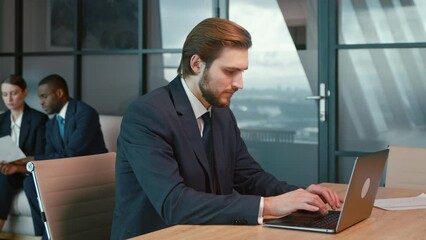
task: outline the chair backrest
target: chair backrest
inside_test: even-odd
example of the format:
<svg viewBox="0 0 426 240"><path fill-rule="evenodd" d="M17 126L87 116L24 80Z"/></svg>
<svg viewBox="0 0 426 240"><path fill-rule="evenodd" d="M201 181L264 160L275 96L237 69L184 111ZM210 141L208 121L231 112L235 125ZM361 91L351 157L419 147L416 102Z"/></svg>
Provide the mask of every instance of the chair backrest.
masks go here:
<svg viewBox="0 0 426 240"><path fill-rule="evenodd" d="M101 129L103 133L105 143L108 150L108 151L112 152L116 152L117 139L120 131L120 127L122 119L122 118L123 117L119 116L100 115L100 119Z"/></svg>
<svg viewBox="0 0 426 240"><path fill-rule="evenodd" d="M386 176L385 186L387 187L402 188L417 189L426 191L426 148L413 147L395 146L391 145L389 148L390 150L388 159L387 163Z"/></svg>
<svg viewBox="0 0 426 240"><path fill-rule="evenodd" d="M36 187L42 214L44 211L45 219L45 224L49 237L54 240L63 239L109 239L111 230L115 188L115 152L86 156L49 160L31 161L27 167L32 173Z"/></svg>

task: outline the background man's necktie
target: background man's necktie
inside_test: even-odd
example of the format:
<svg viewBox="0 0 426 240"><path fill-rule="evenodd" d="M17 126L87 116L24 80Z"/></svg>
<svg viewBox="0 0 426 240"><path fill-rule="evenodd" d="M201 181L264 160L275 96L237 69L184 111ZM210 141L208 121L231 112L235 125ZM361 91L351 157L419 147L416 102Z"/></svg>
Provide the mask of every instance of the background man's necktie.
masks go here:
<svg viewBox="0 0 426 240"><path fill-rule="evenodd" d="M207 112L201 116L204 122L204 126L202 139L206 153L207 156L209 161L209 165L211 170L211 173L213 180L211 192L214 193L219 193L219 185L218 183L216 170L214 152L213 141L213 137L211 123L210 113L208 112Z"/></svg>
<svg viewBox="0 0 426 240"><path fill-rule="evenodd" d="M64 131L65 119L58 115L57 114L57 118L59 129L59 130L62 140L64 139Z"/></svg>

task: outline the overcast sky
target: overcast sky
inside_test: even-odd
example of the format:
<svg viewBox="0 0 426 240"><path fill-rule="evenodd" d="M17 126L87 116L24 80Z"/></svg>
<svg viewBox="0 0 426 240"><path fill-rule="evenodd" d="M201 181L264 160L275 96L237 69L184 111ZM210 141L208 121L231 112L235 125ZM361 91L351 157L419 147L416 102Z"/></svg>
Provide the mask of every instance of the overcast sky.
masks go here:
<svg viewBox="0 0 426 240"><path fill-rule="evenodd" d="M246 28L252 34L253 46L249 52L249 68L244 74L245 84L245 88L285 88L289 87L294 88L308 88L308 82L298 55L293 42L286 26L285 21L276 0L232 0L230 3L230 9L229 14L230 20L234 21ZM186 0L184 5L181 1L169 0L162 0L163 6L169 6L161 8L163 45L164 48L181 48L185 38L189 31L201 20L212 16L210 0ZM191 5L191 12L188 13L187 5Z"/></svg>

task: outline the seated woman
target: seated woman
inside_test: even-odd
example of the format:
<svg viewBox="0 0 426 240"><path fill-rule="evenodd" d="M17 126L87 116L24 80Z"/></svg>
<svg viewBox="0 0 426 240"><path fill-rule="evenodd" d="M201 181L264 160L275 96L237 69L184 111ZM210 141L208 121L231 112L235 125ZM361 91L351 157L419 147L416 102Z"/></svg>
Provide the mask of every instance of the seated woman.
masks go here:
<svg viewBox="0 0 426 240"><path fill-rule="evenodd" d="M9 213L11 206L14 193L19 189L22 189L26 171L25 165L35 154L44 154L45 142L45 126L48 119L47 115L31 108L25 103L25 99L28 93L26 83L22 77L15 75L11 75L1 82L1 88L2 98L8 110L0 115L0 138L10 134L12 139L28 158L18 160L8 163L5 162L0 159L0 231L1 231Z"/></svg>

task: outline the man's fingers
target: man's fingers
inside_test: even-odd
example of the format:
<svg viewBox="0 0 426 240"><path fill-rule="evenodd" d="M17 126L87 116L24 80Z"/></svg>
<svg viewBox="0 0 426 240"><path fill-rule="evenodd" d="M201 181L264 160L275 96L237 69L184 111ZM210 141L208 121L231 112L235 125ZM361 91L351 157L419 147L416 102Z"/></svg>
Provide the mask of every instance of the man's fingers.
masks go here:
<svg viewBox="0 0 426 240"><path fill-rule="evenodd" d="M340 208L343 201L343 199L339 197L337 193L333 190L317 185L311 185L306 189L310 192L319 195L324 201L324 202L328 204L331 208L336 209Z"/></svg>

